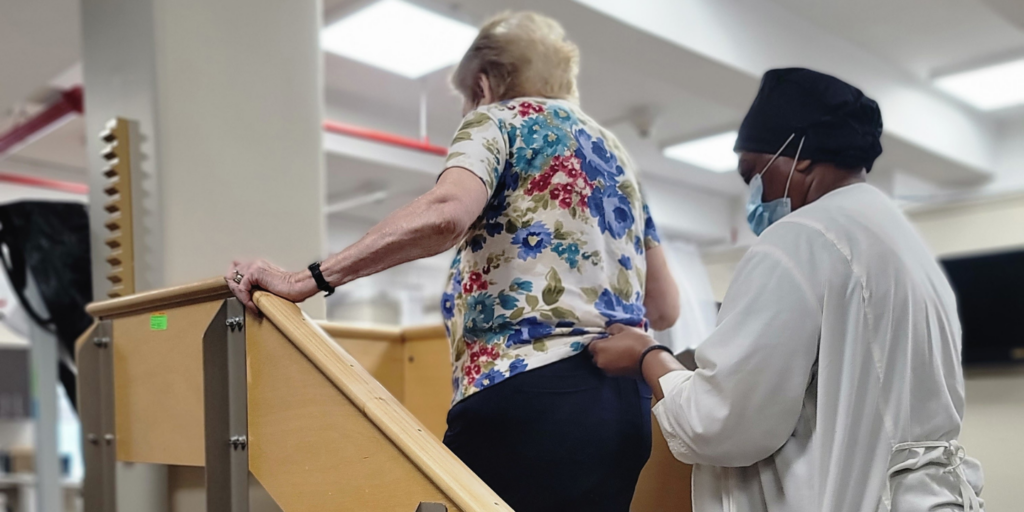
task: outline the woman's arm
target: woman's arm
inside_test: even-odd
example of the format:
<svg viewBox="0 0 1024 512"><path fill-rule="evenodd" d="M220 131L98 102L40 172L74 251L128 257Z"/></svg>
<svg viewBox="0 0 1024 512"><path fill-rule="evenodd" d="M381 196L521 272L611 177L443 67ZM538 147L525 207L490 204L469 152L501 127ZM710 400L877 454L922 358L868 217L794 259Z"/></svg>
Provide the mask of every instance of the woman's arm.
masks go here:
<svg viewBox="0 0 1024 512"><path fill-rule="evenodd" d="M355 279L373 274L406 262L438 254L452 247L460 241L469 227L479 216L487 202L487 190L479 178L469 170L459 167L452 167L442 174L433 189L385 218L357 242L321 263L321 270L326 280L333 286L339 286ZM251 289L260 288L296 302L304 300L317 292L316 285L309 271L288 272L263 260L250 262L234 262L225 278L236 297L255 313L257 309L251 299ZM236 270L243 276L242 282L236 284L233 280Z"/></svg>
<svg viewBox="0 0 1024 512"><path fill-rule="evenodd" d="M390 215L374 227L362 238L354 244L323 262L321 268L325 278L333 286L339 286L358 278L367 276L410 261L438 254L454 246L461 240L472 223L479 217L485 206L488 198L484 185L476 175L466 169L455 167L443 173L433 189ZM312 277L305 271L302 279L312 282Z"/></svg>
<svg viewBox="0 0 1024 512"><path fill-rule="evenodd" d="M654 330L664 330L673 326L677 321L680 310L680 304L678 287L668 267L664 251L661 246L656 246L646 250L647 271L644 304L648 320Z"/></svg>

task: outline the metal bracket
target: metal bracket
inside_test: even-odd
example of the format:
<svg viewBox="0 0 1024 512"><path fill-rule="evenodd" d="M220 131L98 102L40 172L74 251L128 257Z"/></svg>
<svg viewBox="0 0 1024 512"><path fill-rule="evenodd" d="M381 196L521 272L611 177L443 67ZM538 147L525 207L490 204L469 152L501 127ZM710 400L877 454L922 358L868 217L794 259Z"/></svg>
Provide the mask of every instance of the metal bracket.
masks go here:
<svg viewBox="0 0 1024 512"><path fill-rule="evenodd" d="M421 502L418 506L415 512L447 512L447 506L441 503L425 502Z"/></svg>
<svg viewBox="0 0 1024 512"><path fill-rule="evenodd" d="M230 332L241 331L244 327L244 317L238 316L234 317L229 317L225 322Z"/></svg>
<svg viewBox="0 0 1024 512"><path fill-rule="evenodd" d="M244 306L236 299L230 298L225 301L204 334L203 345L207 507L209 511L238 512L248 511L248 480L247 397Z"/></svg>
<svg viewBox="0 0 1024 512"><path fill-rule="evenodd" d="M234 436L228 441L233 450L247 450L247 436Z"/></svg>
<svg viewBox="0 0 1024 512"><path fill-rule="evenodd" d="M78 352L79 399L80 415L84 440L83 453L86 465L85 478L83 482L83 503L85 512L107 512L116 511L116 438L114 426L113 350L108 350L112 345L112 321L105 320L98 323L92 334L92 343L83 344Z"/></svg>

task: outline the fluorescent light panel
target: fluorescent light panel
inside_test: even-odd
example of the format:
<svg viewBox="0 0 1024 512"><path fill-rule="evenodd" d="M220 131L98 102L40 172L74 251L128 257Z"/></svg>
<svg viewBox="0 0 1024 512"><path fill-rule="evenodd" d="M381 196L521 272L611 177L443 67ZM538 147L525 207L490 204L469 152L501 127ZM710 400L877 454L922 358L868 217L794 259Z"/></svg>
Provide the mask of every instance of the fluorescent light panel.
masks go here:
<svg viewBox="0 0 1024 512"><path fill-rule="evenodd" d="M666 147L663 151L664 156L718 173L735 172L738 166L738 156L733 150L738 134L737 130L727 132Z"/></svg>
<svg viewBox="0 0 1024 512"><path fill-rule="evenodd" d="M1024 59L1021 59L936 78L934 83L937 87L976 108L988 111L1024 104Z"/></svg>
<svg viewBox="0 0 1024 512"><path fill-rule="evenodd" d="M358 11L326 27L321 33L321 45L324 50L413 79L458 62L472 43L478 32L476 28L438 14L402 0L381 0Z"/></svg>

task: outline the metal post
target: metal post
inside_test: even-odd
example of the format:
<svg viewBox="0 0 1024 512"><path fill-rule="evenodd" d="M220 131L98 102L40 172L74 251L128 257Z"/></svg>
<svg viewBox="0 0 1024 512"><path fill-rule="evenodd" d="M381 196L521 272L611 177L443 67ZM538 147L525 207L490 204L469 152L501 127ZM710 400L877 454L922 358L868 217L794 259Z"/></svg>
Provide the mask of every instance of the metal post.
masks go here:
<svg viewBox="0 0 1024 512"><path fill-rule="evenodd" d="M232 298L225 301L205 333L203 342L206 461L207 511L248 512L249 475L248 460L246 365L245 354L245 309L237 299Z"/></svg>
<svg viewBox="0 0 1024 512"><path fill-rule="evenodd" d="M29 330L30 346L30 357L35 383L34 403L35 437L34 441L35 453L36 497L40 510L59 510L63 508L59 457L57 445L58 433L57 387L59 382L57 373L59 357L57 338L53 332L31 322ZM34 279L29 275L25 293L28 306L44 315L48 315L46 307L40 295Z"/></svg>
<svg viewBox="0 0 1024 512"><path fill-rule="evenodd" d="M83 457L86 465L83 486L84 512L112 512L116 510L116 440L114 428L114 403L112 339L112 321L106 320L98 323L89 342L82 346L78 355L79 381L79 408L83 439Z"/></svg>

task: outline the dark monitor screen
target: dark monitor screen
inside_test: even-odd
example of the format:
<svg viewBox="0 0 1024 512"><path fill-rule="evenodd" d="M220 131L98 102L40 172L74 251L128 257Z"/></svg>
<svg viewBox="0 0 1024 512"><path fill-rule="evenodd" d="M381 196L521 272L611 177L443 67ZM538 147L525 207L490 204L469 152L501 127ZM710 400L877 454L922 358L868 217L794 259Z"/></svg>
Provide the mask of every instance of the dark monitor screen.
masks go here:
<svg viewBox="0 0 1024 512"><path fill-rule="evenodd" d="M1024 362L1024 250L1003 253L942 260L943 264L957 298L962 329L963 359L964 364L983 363Z"/></svg>

